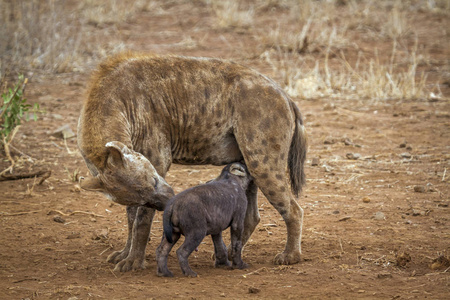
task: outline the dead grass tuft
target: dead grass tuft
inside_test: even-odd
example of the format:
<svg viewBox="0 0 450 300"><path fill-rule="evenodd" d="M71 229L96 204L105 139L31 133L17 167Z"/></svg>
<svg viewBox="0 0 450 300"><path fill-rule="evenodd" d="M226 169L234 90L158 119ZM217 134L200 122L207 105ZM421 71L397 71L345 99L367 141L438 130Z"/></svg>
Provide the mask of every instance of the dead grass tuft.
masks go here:
<svg viewBox="0 0 450 300"><path fill-rule="evenodd" d="M254 10L252 7L246 8L242 8L239 1L227 0L222 1L214 0L210 0L206 2L210 5L212 11L216 14L217 21L215 25L219 28L225 29L230 28L236 28L245 29L250 27L253 23Z"/></svg>
<svg viewBox="0 0 450 300"><path fill-rule="evenodd" d="M114 24L122 22L129 18L139 9L151 9L151 1L137 0L127 3L120 1L99 1L85 0L80 2L75 8L65 1L39 0L0 1L0 17L2 21L0 25L0 71L2 75L6 69L16 69L21 70L40 69L57 73L84 71L87 65L100 59L107 55L123 50L123 44L113 45L108 43L100 44L97 37L89 28L89 24L97 26L108 24Z"/></svg>
<svg viewBox="0 0 450 300"><path fill-rule="evenodd" d="M429 94L427 87L427 75L417 72L418 61L417 44L410 51L402 52L403 62L397 62L398 50L394 40L390 62L386 63L380 62L377 49L375 49L374 58L366 59L361 52L354 66L349 63L342 52L340 52L339 65L331 68L329 64L330 45L327 50L323 61L315 60L303 56L288 54L278 51L266 51L262 57L273 67L275 73L281 76L281 82L285 90L290 96L310 99L326 97L337 97L351 99L359 98L377 100L424 98Z"/></svg>

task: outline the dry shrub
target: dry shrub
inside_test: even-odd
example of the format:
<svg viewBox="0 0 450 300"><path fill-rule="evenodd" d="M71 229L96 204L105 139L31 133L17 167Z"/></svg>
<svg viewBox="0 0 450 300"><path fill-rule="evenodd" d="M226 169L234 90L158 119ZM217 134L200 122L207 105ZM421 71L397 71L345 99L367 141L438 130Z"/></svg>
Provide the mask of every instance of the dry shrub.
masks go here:
<svg viewBox="0 0 450 300"><path fill-rule="evenodd" d="M336 1L324 1L302 0L300 1L282 1L287 13L285 18L280 18L276 26L269 31L259 31L257 38L262 45L267 48L272 48L287 52L295 52L299 53L320 51L326 48L330 43L330 39L333 40L332 49L341 49L348 46L351 42L346 38L347 26L345 23L340 21L341 17L340 13L336 9Z"/></svg>
<svg viewBox="0 0 450 300"><path fill-rule="evenodd" d="M254 11L252 7L246 8L241 7L240 2L233 0L208 0L207 2L215 14L217 19L217 23L215 25L219 28L248 28L253 25L253 21Z"/></svg>
<svg viewBox="0 0 450 300"><path fill-rule="evenodd" d="M123 22L129 20L136 12L141 10L148 11L154 10L156 7L155 2L147 0L122 1L120 0L85 0L80 2L78 9L81 13L84 20L90 24L97 26L101 26L105 24L114 24Z"/></svg>
<svg viewBox="0 0 450 300"><path fill-rule="evenodd" d="M119 23L124 21L139 9L151 9L152 1L137 0L125 3L121 1L101 1L85 0L74 6L64 1L42 0L11 0L9 1L0 1L0 47L0 72L4 73L5 68L22 70L39 69L59 73L64 72L81 71L90 63L102 58L107 55L123 49L123 44L113 45L106 43L100 45L98 35L102 33L92 31L87 24L98 25Z"/></svg>
<svg viewBox="0 0 450 300"><path fill-rule="evenodd" d="M273 51L266 51L263 56L272 66L277 75L281 76L281 81L286 91L290 96L311 99L325 97L335 97L353 99L365 99L380 100L422 98L427 97L426 78L425 73L417 74L418 59L417 58L417 45L408 54L408 60L399 64L395 59L397 55L396 43L394 42L390 63L380 63L376 49L375 58L366 59L360 54L355 64L351 66L341 52L340 66L330 69L328 59L329 47L323 61L314 61L308 57Z"/></svg>

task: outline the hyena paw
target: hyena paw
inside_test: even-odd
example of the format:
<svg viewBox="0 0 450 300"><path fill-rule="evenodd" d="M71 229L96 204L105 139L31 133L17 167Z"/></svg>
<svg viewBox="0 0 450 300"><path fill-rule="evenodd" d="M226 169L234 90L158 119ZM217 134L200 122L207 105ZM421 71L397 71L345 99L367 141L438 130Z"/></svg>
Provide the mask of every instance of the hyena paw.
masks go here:
<svg viewBox="0 0 450 300"><path fill-rule="evenodd" d="M233 264L232 268L235 269L246 269L250 266L246 263L244 263L243 261L237 264Z"/></svg>
<svg viewBox="0 0 450 300"><path fill-rule="evenodd" d="M129 252L130 251L121 250L123 251L116 251L109 255L107 259L107 262L111 263L116 264L121 261L125 259L128 256Z"/></svg>
<svg viewBox="0 0 450 300"><path fill-rule="evenodd" d="M126 258L116 264L114 271L119 272L124 272L133 271L141 269L145 269L145 264L144 259Z"/></svg>
<svg viewBox="0 0 450 300"><path fill-rule="evenodd" d="M225 260L221 260L223 261L216 260L215 263L215 268L222 268L231 267L231 262L227 259Z"/></svg>
<svg viewBox="0 0 450 300"><path fill-rule="evenodd" d="M300 251L296 250L298 251L288 252L290 253L284 252L280 253L275 256L274 260L274 264L281 265L287 265L299 263L301 259Z"/></svg>

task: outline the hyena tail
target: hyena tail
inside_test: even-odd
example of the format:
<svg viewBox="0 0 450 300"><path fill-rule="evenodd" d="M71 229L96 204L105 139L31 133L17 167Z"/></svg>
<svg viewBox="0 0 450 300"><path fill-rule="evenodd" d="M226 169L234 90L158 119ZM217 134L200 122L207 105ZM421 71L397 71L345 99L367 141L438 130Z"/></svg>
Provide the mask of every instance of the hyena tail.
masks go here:
<svg viewBox="0 0 450 300"><path fill-rule="evenodd" d="M291 106L294 112L295 118L295 128L290 147L288 157L288 165L290 177L292 191L297 198L302 190L302 187L306 182L304 171L304 165L306 157L307 147L307 135L303 123L302 117L300 111L295 103L291 102Z"/></svg>
<svg viewBox="0 0 450 300"><path fill-rule="evenodd" d="M167 207L164 211L163 216L163 231L166 238L168 242L172 244L173 242L172 234L173 232L173 225L171 220L172 218L173 206L171 205L167 205Z"/></svg>

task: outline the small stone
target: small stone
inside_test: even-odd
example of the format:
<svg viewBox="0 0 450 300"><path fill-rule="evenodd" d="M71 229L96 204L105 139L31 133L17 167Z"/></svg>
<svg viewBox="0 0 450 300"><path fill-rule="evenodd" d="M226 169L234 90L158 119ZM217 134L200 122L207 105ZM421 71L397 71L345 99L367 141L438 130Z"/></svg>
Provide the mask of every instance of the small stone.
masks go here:
<svg viewBox="0 0 450 300"><path fill-rule="evenodd" d="M365 203L368 203L372 200L368 197L365 197L361 200Z"/></svg>
<svg viewBox="0 0 450 300"><path fill-rule="evenodd" d="M339 222L344 221L346 221L352 218L349 216L345 216L347 217L344 217L340 219L339 218Z"/></svg>
<svg viewBox="0 0 450 300"><path fill-rule="evenodd" d="M414 186L414 192L421 193L425 193L426 191L426 187L422 185L418 185Z"/></svg>
<svg viewBox="0 0 450 300"><path fill-rule="evenodd" d="M412 149L412 147L408 145L406 148L406 150L411 151Z"/></svg>
<svg viewBox="0 0 450 300"><path fill-rule="evenodd" d="M221 293L220 296L221 297L226 297L225 293Z"/></svg>
<svg viewBox="0 0 450 300"><path fill-rule="evenodd" d="M382 272L384 273L379 273L377 276L378 279L392 278L392 274L387 272Z"/></svg>
<svg viewBox="0 0 450 300"><path fill-rule="evenodd" d="M324 140L324 144L329 145L334 144L336 143L336 139L329 137Z"/></svg>
<svg viewBox="0 0 450 300"><path fill-rule="evenodd" d="M64 118L62 115L58 114L53 114L51 115L54 119L59 120L65 119Z"/></svg>
<svg viewBox="0 0 450 300"><path fill-rule="evenodd" d="M360 157L361 159L361 155L358 153L347 153L346 155L347 159L354 160L358 160Z"/></svg>
<svg viewBox="0 0 450 300"><path fill-rule="evenodd" d="M312 159L311 166L318 166L320 162L319 158L315 157Z"/></svg>
<svg viewBox="0 0 450 300"><path fill-rule="evenodd" d="M413 156L409 153L407 152L405 152L399 155L403 158L409 159Z"/></svg>
<svg viewBox="0 0 450 300"><path fill-rule="evenodd" d="M261 290L259 288L253 287L249 287L248 290L249 293L252 294L256 294L260 292Z"/></svg>
<svg viewBox="0 0 450 300"><path fill-rule="evenodd" d="M352 141L348 138L345 138L343 142L344 142L345 145L349 146L354 145Z"/></svg>
<svg viewBox="0 0 450 300"><path fill-rule="evenodd" d="M417 209L413 209L412 211L412 215L415 216L423 216L427 215L426 211Z"/></svg>
<svg viewBox="0 0 450 300"><path fill-rule="evenodd" d="M400 144L399 147L402 148L406 148L406 144L407 146L406 142L404 142Z"/></svg>
<svg viewBox="0 0 450 300"><path fill-rule="evenodd" d="M52 133L52 136L65 139L71 138L75 136L75 134L72 130L69 124L65 124L56 130Z"/></svg>
<svg viewBox="0 0 450 300"><path fill-rule="evenodd" d="M81 236L80 232L73 232L67 236L66 239L76 239L81 237Z"/></svg>
<svg viewBox="0 0 450 300"><path fill-rule="evenodd" d="M56 222L61 223L65 223L65 221L61 216L57 215L55 216L54 216L53 220Z"/></svg>
<svg viewBox="0 0 450 300"><path fill-rule="evenodd" d="M108 230L106 229L102 229L100 230L96 230L93 235L92 238L94 240L103 240L103 241L108 239Z"/></svg>
<svg viewBox="0 0 450 300"><path fill-rule="evenodd" d="M382 212L376 212L374 216L374 219L377 220L384 220L386 219L384 213Z"/></svg>
<svg viewBox="0 0 450 300"><path fill-rule="evenodd" d="M331 213L335 214L339 214L341 212L338 210L336 210Z"/></svg>

